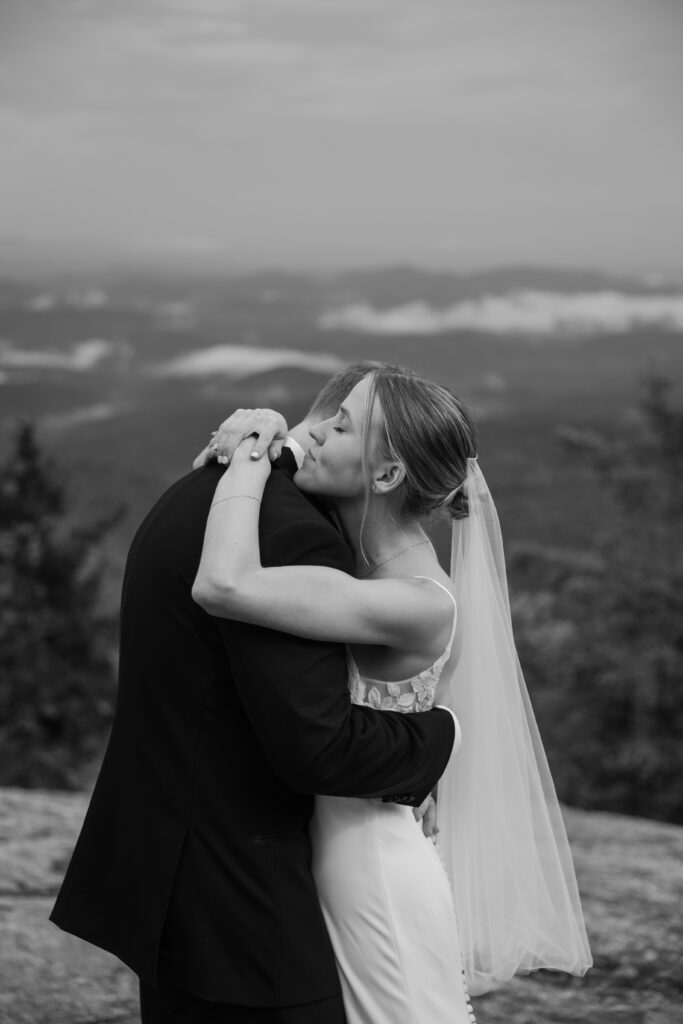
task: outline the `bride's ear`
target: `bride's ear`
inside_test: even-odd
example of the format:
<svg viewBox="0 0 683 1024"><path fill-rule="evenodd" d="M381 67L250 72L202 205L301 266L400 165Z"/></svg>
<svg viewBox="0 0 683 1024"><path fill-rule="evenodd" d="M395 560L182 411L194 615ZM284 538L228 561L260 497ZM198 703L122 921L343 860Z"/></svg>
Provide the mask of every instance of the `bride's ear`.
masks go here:
<svg viewBox="0 0 683 1024"><path fill-rule="evenodd" d="M402 484L406 476L406 470L402 463L395 461L385 461L380 464L373 475L372 489L374 493L381 494L389 494Z"/></svg>

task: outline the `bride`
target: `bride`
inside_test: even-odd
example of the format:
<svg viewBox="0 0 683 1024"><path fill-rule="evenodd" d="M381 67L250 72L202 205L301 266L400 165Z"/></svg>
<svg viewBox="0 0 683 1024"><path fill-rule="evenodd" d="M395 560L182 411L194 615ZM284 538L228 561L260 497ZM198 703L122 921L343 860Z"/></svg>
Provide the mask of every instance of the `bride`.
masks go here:
<svg viewBox="0 0 683 1024"><path fill-rule="evenodd" d="M382 366L357 383L335 416L310 428L310 445L295 480L299 488L330 503L355 557L356 577L322 566L261 567L258 535L259 503L271 468L248 437L235 448L211 505L193 597L209 613L304 636L347 643L351 700L384 711L419 713L440 702L453 708L463 727L463 743L439 784L439 843L428 842L408 806L357 799L318 796L312 828L314 877L336 955L349 1024L464 1024L474 1018L468 996L489 990L518 972L548 967L583 975L591 963L568 842L512 640L502 547L495 509L477 462L474 425L466 409L448 389L402 368ZM453 564L450 578L441 568L422 523L437 512L453 521Z"/></svg>

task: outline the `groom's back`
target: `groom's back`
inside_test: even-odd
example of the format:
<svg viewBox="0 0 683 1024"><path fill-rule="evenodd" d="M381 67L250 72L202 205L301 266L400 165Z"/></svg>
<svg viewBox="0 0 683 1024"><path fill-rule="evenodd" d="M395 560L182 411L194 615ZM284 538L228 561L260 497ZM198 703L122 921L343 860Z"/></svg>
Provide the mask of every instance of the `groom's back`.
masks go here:
<svg viewBox="0 0 683 1024"><path fill-rule="evenodd" d="M52 917L60 926L115 953L147 981L153 982L159 964L177 983L206 998L269 1005L287 1001L286 956L296 956L296 941L282 952L281 889L287 890L312 944L305 950L307 989L302 998L293 963L292 1002L324 997L336 991L337 981L308 868L308 827L312 798L292 792L276 777L258 741L236 691L232 670L255 644L273 644L274 657L283 634L210 618L192 601L190 591L199 561L207 513L222 468L214 466L187 475L164 494L138 529L127 559L121 606L119 691L112 734L84 826ZM262 516L287 523L319 516L284 473L272 472L264 498Z"/></svg>

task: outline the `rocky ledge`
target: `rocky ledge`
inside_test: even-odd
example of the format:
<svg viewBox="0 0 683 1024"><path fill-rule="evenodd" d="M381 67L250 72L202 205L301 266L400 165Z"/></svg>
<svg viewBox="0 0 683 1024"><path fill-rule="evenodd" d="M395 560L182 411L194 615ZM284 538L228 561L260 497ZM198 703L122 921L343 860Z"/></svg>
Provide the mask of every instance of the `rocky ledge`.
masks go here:
<svg viewBox="0 0 683 1024"><path fill-rule="evenodd" d="M570 979L547 971L516 979L502 990L474 1001L479 1024L678 1024L683 1018L683 988L681 899L683 895L683 828L624 816L566 809L565 817L574 855L596 965L585 979ZM47 918L87 806L88 795L0 788L0 1023L16 1024L138 1024L137 981L130 971L114 958L58 930Z"/></svg>

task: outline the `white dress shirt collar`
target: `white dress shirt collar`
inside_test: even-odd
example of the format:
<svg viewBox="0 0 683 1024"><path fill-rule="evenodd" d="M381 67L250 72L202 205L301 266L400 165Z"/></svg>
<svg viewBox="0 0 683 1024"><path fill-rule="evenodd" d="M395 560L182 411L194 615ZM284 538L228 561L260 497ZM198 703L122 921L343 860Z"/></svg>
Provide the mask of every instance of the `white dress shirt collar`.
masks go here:
<svg viewBox="0 0 683 1024"><path fill-rule="evenodd" d="M283 445L291 449L299 470L302 466L305 458L305 451L297 441L292 437L288 435Z"/></svg>

